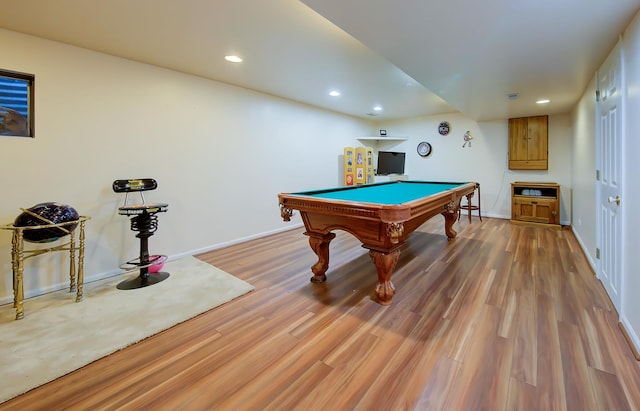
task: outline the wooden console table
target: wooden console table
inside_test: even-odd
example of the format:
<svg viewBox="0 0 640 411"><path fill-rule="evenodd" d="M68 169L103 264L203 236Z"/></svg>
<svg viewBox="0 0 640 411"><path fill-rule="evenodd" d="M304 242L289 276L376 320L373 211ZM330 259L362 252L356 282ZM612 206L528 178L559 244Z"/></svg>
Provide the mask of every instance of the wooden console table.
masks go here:
<svg viewBox="0 0 640 411"><path fill-rule="evenodd" d="M12 224L8 224L0 227L1 229L12 230L13 234L12 239L12 259L13 282L14 306L16 310L16 320L22 319L24 315L23 302L24 298L23 281L24 261L29 258L55 251L69 251L70 255L70 292L77 290L76 297L76 302L82 301L83 297L83 286L84 276L83 269L85 242L85 222L91 218L84 216L80 216L78 220L54 224L47 224L35 226L23 226L19 227ZM69 236L68 241L53 247L28 250L24 250L24 231L57 228L66 229L64 227L77 225L77 228L69 232ZM78 251L77 276L77 285L76 282L76 251ZM79 232L78 241L76 241L76 232ZM54 241L59 241L67 238L65 237Z"/></svg>
<svg viewBox="0 0 640 411"><path fill-rule="evenodd" d="M561 228L560 219L560 184L552 182L511 182L512 190L512 214L511 223L516 224L537 225L542 227Z"/></svg>

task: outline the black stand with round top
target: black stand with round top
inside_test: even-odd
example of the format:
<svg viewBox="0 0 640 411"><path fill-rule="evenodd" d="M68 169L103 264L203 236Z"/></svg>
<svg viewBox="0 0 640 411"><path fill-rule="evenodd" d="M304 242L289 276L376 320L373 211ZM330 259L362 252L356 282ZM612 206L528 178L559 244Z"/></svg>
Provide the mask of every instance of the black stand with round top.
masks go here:
<svg viewBox="0 0 640 411"><path fill-rule="evenodd" d="M165 272L149 273L150 267L167 258L163 255L149 256L148 240L158 228L157 221L157 214L168 210L168 204L162 203L145 203L142 192L157 189L157 182L153 179L131 179L129 180L116 180L113 184L113 191L118 193L125 192L125 204L118 209L118 214L130 216L131 230L137 232L136 237L140 239L140 248L139 257L121 264L121 268L127 270L139 269L139 276L122 281L117 285L118 289L124 290L141 288L158 283L169 277L169 273ZM129 192L139 192L143 203L128 204L127 197Z"/></svg>

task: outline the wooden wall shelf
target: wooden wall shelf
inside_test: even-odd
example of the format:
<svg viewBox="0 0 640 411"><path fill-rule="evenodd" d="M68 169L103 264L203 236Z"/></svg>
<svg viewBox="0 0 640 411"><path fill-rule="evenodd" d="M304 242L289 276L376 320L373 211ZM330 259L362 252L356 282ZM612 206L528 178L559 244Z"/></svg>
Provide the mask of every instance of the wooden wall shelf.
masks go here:
<svg viewBox="0 0 640 411"><path fill-rule="evenodd" d="M396 142L409 140L408 139L408 137L402 137L384 136L374 137L359 137L356 139L363 141L396 141Z"/></svg>

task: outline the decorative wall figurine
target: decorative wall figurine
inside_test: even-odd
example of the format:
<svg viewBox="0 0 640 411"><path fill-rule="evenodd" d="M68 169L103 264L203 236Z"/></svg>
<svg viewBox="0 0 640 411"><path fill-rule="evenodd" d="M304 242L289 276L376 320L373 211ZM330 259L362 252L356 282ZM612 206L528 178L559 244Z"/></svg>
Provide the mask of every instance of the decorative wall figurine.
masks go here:
<svg viewBox="0 0 640 411"><path fill-rule="evenodd" d="M471 141L473 138L469 131L466 131L463 137L464 141L464 144L462 145L463 149L467 144L467 142L470 148L471 146Z"/></svg>

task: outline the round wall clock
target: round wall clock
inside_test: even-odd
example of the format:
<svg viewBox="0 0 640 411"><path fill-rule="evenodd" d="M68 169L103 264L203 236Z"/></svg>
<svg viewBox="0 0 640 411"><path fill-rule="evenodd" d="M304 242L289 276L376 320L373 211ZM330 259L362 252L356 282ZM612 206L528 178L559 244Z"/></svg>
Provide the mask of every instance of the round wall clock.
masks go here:
<svg viewBox="0 0 640 411"><path fill-rule="evenodd" d="M420 156L425 157L429 155L431 153L432 149L430 143L426 142L420 142L417 147L417 151Z"/></svg>
<svg viewBox="0 0 640 411"><path fill-rule="evenodd" d="M444 121L442 123L441 121L438 128L439 134L440 134L444 136L449 134L450 130L450 125L448 122Z"/></svg>

